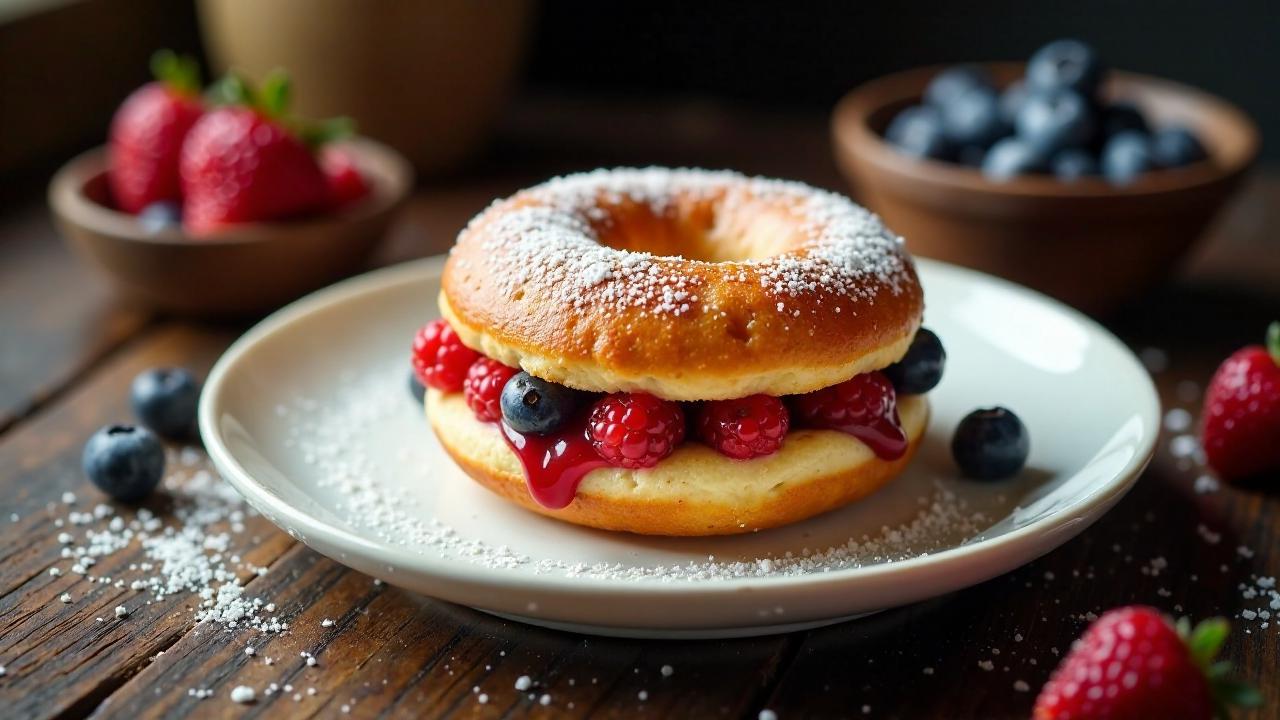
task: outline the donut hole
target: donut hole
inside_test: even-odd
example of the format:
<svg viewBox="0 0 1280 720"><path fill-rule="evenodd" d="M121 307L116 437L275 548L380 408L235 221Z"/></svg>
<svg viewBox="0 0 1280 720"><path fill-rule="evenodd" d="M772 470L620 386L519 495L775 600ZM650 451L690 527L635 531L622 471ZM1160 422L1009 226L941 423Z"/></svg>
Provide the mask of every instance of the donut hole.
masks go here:
<svg viewBox="0 0 1280 720"><path fill-rule="evenodd" d="M760 203L740 203L731 208L719 202L705 200L675 203L659 211L648 204L624 199L617 203L601 205L596 219L591 223L599 243L612 248L632 252L645 252L661 256L678 256L686 259L711 263L762 260L797 249L805 238L796 219L784 209L765 206Z"/></svg>

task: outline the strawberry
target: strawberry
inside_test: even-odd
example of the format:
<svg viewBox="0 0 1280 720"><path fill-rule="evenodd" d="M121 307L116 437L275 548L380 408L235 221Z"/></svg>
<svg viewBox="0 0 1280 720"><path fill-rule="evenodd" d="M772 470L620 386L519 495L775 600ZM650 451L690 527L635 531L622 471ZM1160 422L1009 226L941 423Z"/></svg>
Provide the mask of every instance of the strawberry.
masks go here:
<svg viewBox="0 0 1280 720"><path fill-rule="evenodd" d="M1256 345L1243 348L1231 356L1218 368L1207 389L1204 404L1201 438L1208 464L1225 479L1236 480L1258 476L1267 471L1280 471L1280 321L1269 327L1266 347Z"/></svg>
<svg viewBox="0 0 1280 720"><path fill-rule="evenodd" d="M342 147L326 147L321 152L320 161L329 186L330 202L333 207L340 208L353 204L366 196L369 191L369 186L360 171L351 152Z"/></svg>
<svg viewBox="0 0 1280 720"><path fill-rule="evenodd" d="M183 147L180 168L185 201L184 225L193 235L207 234L234 223L271 221L303 216L326 208L329 201L329 185L313 151L319 144L351 131L349 122L341 119L319 124L306 124L285 114L289 89L287 76L276 72L264 82L261 93L256 92L241 79L232 75L220 82L218 93L227 104L209 111L192 128Z"/></svg>
<svg viewBox="0 0 1280 720"><path fill-rule="evenodd" d="M1131 606L1110 610L1093 623L1075 644L1038 695L1033 712L1033 720L1087 720L1103 718L1110 720L1208 720L1225 715L1227 705L1256 706L1261 698L1255 689L1226 678L1228 664L1212 661L1229 633L1228 623L1220 618L1207 620L1192 630L1186 618L1172 626L1155 608Z"/></svg>
<svg viewBox="0 0 1280 720"><path fill-rule="evenodd" d="M157 80L139 88L129 95L115 113L110 127L108 145L108 181L116 206L123 211L135 214L150 204L158 202L180 202L182 198L179 175L179 159L184 137L205 111L200 96L199 71L195 61L188 57L180 57L169 51L159 51L152 58L152 71Z"/></svg>

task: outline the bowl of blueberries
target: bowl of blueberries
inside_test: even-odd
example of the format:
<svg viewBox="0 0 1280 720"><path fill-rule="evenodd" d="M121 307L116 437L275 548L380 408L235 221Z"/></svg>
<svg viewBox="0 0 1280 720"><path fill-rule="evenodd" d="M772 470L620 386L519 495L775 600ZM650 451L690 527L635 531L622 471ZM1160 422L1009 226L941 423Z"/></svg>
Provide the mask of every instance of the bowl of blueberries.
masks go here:
<svg viewBox="0 0 1280 720"><path fill-rule="evenodd" d="M859 199L905 237L912 252L978 269L1033 287L1093 313L1113 310L1165 278L1205 229L1255 160L1260 142L1253 122L1235 106L1204 92L1171 81L1108 69L1096 50L1082 41L1064 38L1045 45L1024 64L1007 62L923 68L881 77L851 92L836 107L832 127L836 158Z"/></svg>

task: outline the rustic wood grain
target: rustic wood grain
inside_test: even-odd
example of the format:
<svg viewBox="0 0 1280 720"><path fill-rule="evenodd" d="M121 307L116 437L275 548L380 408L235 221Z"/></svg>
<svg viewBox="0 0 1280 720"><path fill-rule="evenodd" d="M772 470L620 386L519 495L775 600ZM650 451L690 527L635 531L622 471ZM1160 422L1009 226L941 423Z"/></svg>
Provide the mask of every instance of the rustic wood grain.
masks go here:
<svg viewBox="0 0 1280 720"><path fill-rule="evenodd" d="M69 382L143 328L149 316L145 311L116 303L104 281L76 259L55 234L44 206L32 203L4 215L0 223L0 432L39 406Z"/></svg>
<svg viewBox="0 0 1280 720"><path fill-rule="evenodd" d="M22 718L83 716L155 655L187 633L192 623L191 596L176 595L147 605L145 594L94 582L69 570L73 561L61 559L58 534L65 531L80 537L81 528L55 526L53 521L71 509L60 500L64 491L76 494L75 510L85 513L108 499L90 485L79 468L83 441L101 425L130 419L126 395L129 381L139 370L158 365L185 365L202 374L233 336L229 332L170 325L152 332L96 372L51 407L0 440L0 612L0 658L7 671L0 681L0 706ZM233 549L254 565L268 565L294 542L261 517L248 518L243 539L258 538L257 545ZM94 577L122 576L129 565L143 560L137 547L102 558L87 574ZM132 611L126 620L116 620L112 609L122 603ZM148 506L163 514L163 497ZM74 601L66 605L58 600L62 593L70 593ZM53 565L64 572L56 578L46 572Z"/></svg>

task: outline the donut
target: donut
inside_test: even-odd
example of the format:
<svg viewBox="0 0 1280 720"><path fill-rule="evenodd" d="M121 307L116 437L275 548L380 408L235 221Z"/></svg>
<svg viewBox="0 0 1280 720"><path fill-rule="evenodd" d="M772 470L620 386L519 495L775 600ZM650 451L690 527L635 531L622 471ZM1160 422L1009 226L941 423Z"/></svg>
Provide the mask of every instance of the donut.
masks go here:
<svg viewBox="0 0 1280 720"><path fill-rule="evenodd" d="M869 212L840 195L793 182L696 169L625 168L562 176L494 202L462 230L444 268L437 304L450 333L434 331L429 351L458 364L482 357L581 399L581 407L565 408L555 430L519 428L505 397L495 418L498 388L477 380L490 405L473 402L473 388L457 380L464 368L424 376L429 424L458 467L487 489L530 510L578 525L645 534L686 536L741 533L787 524L848 504L871 493L902 472L922 438L930 411L924 395L898 395L880 371L902 359L921 325L924 292L902 241ZM445 336L459 347L445 351L437 347ZM650 411L629 410L628 397Z"/></svg>

